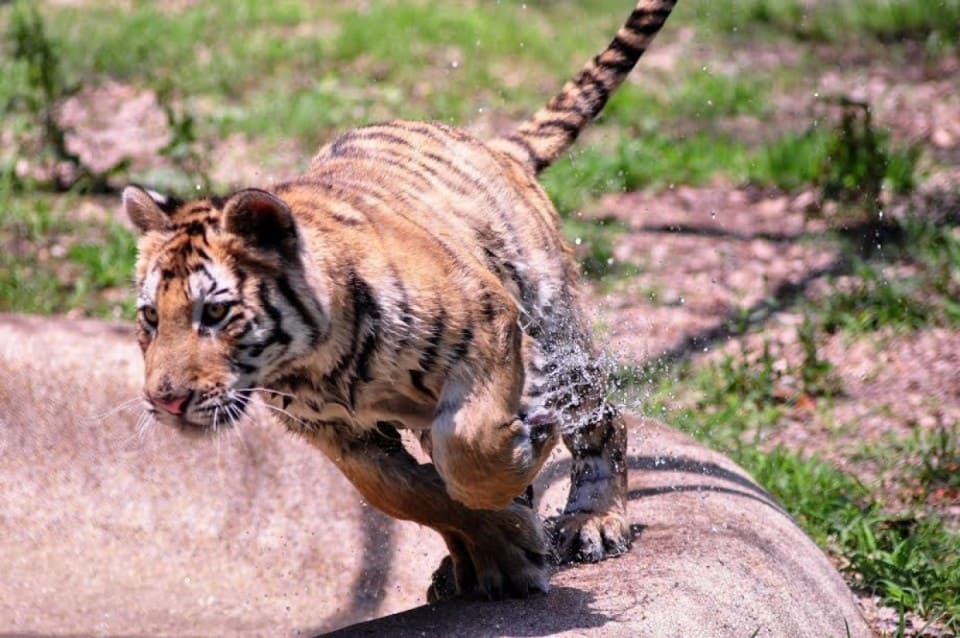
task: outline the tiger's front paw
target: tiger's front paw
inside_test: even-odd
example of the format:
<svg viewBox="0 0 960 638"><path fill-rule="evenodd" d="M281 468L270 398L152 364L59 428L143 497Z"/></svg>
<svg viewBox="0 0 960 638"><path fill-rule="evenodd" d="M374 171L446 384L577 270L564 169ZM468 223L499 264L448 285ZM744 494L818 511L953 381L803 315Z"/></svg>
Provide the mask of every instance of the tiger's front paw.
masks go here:
<svg viewBox="0 0 960 638"><path fill-rule="evenodd" d="M554 553L559 563L582 562L597 562L626 553L632 544L632 531L626 517L617 510L607 512L578 512L563 514L548 520L546 526L553 543Z"/></svg>

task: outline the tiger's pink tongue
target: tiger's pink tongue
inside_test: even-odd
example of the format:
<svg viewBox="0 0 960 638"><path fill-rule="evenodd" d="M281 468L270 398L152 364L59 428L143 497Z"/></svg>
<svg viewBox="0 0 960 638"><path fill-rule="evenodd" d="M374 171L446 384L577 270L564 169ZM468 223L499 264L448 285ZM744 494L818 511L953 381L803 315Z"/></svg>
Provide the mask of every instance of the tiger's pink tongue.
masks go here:
<svg viewBox="0 0 960 638"><path fill-rule="evenodd" d="M160 399L155 399L154 403L166 411L172 414L177 415L181 414L183 405L187 399L186 395L179 397L175 397L167 401Z"/></svg>

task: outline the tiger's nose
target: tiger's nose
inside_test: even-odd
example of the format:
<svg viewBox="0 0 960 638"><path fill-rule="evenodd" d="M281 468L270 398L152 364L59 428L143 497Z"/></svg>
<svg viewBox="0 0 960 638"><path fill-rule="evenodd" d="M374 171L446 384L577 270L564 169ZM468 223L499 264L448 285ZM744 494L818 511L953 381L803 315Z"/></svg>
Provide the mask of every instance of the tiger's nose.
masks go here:
<svg viewBox="0 0 960 638"><path fill-rule="evenodd" d="M186 394L181 396L175 396L167 395L163 397L153 397L151 400L155 405L172 414L177 415L181 414L183 406L186 402L190 394Z"/></svg>

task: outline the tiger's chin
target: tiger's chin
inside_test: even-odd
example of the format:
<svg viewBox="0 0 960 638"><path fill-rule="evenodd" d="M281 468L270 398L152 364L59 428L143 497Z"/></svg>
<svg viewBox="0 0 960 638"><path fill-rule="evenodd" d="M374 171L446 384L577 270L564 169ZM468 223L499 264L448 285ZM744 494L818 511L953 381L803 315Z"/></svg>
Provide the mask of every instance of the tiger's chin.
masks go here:
<svg viewBox="0 0 960 638"><path fill-rule="evenodd" d="M160 423L165 426L171 427L187 438L194 439L202 439L214 437L219 433L231 429L235 424L235 420L226 417L212 416L208 419L204 420L184 415L175 415L159 412L154 414L154 418Z"/></svg>

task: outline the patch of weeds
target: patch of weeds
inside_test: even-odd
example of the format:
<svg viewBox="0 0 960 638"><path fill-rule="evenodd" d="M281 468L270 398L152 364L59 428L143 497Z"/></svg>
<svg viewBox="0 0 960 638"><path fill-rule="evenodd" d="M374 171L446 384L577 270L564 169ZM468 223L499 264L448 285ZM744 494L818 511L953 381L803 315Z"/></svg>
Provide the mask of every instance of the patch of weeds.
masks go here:
<svg viewBox="0 0 960 638"><path fill-rule="evenodd" d="M16 163L17 158L29 160L32 184L22 186L40 187L77 192L109 192L108 177L128 168L125 158L105 170L95 170L86 164L81 156L68 149L65 130L57 120L57 110L63 101L75 93L78 87L67 82L63 68L63 45L49 36L46 23L34 4L16 2L5 37L12 51L11 59L2 70L14 76L16 80L3 86L5 115L17 118L20 125L16 127L14 150L6 162ZM161 93L161 99L172 133L171 142L160 152L193 177L195 173L206 184L205 171L200 170L201 156L195 149L194 118L188 113L174 109L167 93ZM11 178L17 178L17 173L8 166L3 171Z"/></svg>
<svg viewBox="0 0 960 638"><path fill-rule="evenodd" d="M136 251L136 239L128 230L116 223L110 223L100 227L96 241L83 242L72 245L67 251L67 259L82 268L84 275L75 284L79 292L103 290L109 288L127 286L131 283Z"/></svg>
<svg viewBox="0 0 960 638"><path fill-rule="evenodd" d="M135 239L126 229L115 223L79 223L71 221L45 197L29 196L12 199L0 221L0 310L46 314L72 311L89 316L133 317L130 279L135 259Z"/></svg>
<svg viewBox="0 0 960 638"><path fill-rule="evenodd" d="M881 594L884 604L902 611L907 610L943 625L948 632L960 630L960 600L956 596L956 591L960 591L960 537L946 530L942 522L934 517L914 518L892 518L875 511L871 515L850 521L836 536L845 556L850 562L849 571L856 573L858 588Z"/></svg>
<svg viewBox="0 0 960 638"><path fill-rule="evenodd" d="M6 96L5 115L22 115L29 124L16 141L19 155L36 156L51 163L66 162L78 170L81 166L80 159L66 148L65 133L56 120L56 109L58 102L72 91L66 85L62 71L60 53L55 42L47 35L46 25L35 4L19 1L14 4L5 38L11 54L4 71L20 80L4 87L11 93ZM53 182L57 182L58 176L54 175ZM61 189L66 185L58 184Z"/></svg>
<svg viewBox="0 0 960 638"><path fill-rule="evenodd" d="M942 221L908 218L901 223L900 228L904 231L899 246L893 246L891 251L895 256L912 262L921 268L921 277L924 287L933 292L945 323L955 325L960 324L960 260L960 229L956 226Z"/></svg>
<svg viewBox="0 0 960 638"><path fill-rule="evenodd" d="M820 356L818 345L818 332L816 323L812 320L810 315L806 315L797 330L797 336L803 352L803 358L798 371L802 393L809 397L833 397L842 391L841 381L835 373L833 364L828 360Z"/></svg>
<svg viewBox="0 0 960 638"><path fill-rule="evenodd" d="M189 184L205 192L212 191L212 183L209 173L208 162L209 148L202 144L197 132L197 121L195 115L187 108L175 105L172 86L166 85L158 93L158 101L165 114L170 134L170 140L158 153L162 156L168 158L183 175Z"/></svg>
<svg viewBox="0 0 960 638"><path fill-rule="evenodd" d="M870 499L869 490L854 477L823 461L814 458L804 459L794 452L779 447L767 453L752 449L737 460L787 508L819 545L844 558L856 588L881 595L884 604L902 611L910 611L930 620L938 620L954 631L960 624L960 604L953 594L960 585L960 537L948 531L941 521L933 517L920 518L891 516Z"/></svg>
<svg viewBox="0 0 960 638"><path fill-rule="evenodd" d="M655 377L654 389L644 402L643 412L658 415L712 447L728 454L737 455L759 442L762 433L774 425L783 413L783 405L775 390L782 373L777 368L768 343L761 353L754 357L743 347L738 355L726 355L720 361L694 367L689 365L676 371L673 379L667 379L666 375L647 370L621 374L622 385L629 389L632 382L648 382Z"/></svg>
<svg viewBox="0 0 960 638"><path fill-rule="evenodd" d="M752 158L748 178L758 185L770 185L789 191L811 184L819 188L822 200L832 200L859 206L871 213L878 208L881 191L885 189L900 195L910 194L916 186L916 168L920 153L918 147L892 145L888 132L873 126L869 104L840 97L823 101L827 108L816 116L818 124L799 134L790 133L759 148ZM834 114L833 107L839 110L839 117Z"/></svg>
<svg viewBox="0 0 960 638"><path fill-rule="evenodd" d="M825 101L828 106L834 106L840 109L839 123L833 128L822 162L818 183L825 199L851 203L859 203L872 210L879 206L880 193L886 182L891 190L898 194L909 194L915 187L915 167L920 153L916 147L899 149L891 148L888 132L875 129L869 104L845 97L838 97Z"/></svg>
<svg viewBox="0 0 960 638"><path fill-rule="evenodd" d="M932 431L918 431L916 445L920 459L920 465L917 469L917 476L924 491L924 498L928 497L932 492L944 490L950 493L954 499L960 496L960 429L955 422L951 427L941 426Z"/></svg>
<svg viewBox="0 0 960 638"><path fill-rule="evenodd" d="M853 276L844 280L844 285L835 287L817 306L823 328L828 332L833 333L841 329L858 333L875 331L886 326L893 326L911 330L919 329L929 324L933 316L930 307L918 299L914 291L916 284L903 280L885 278L876 268L865 262L859 262L855 267Z"/></svg>

